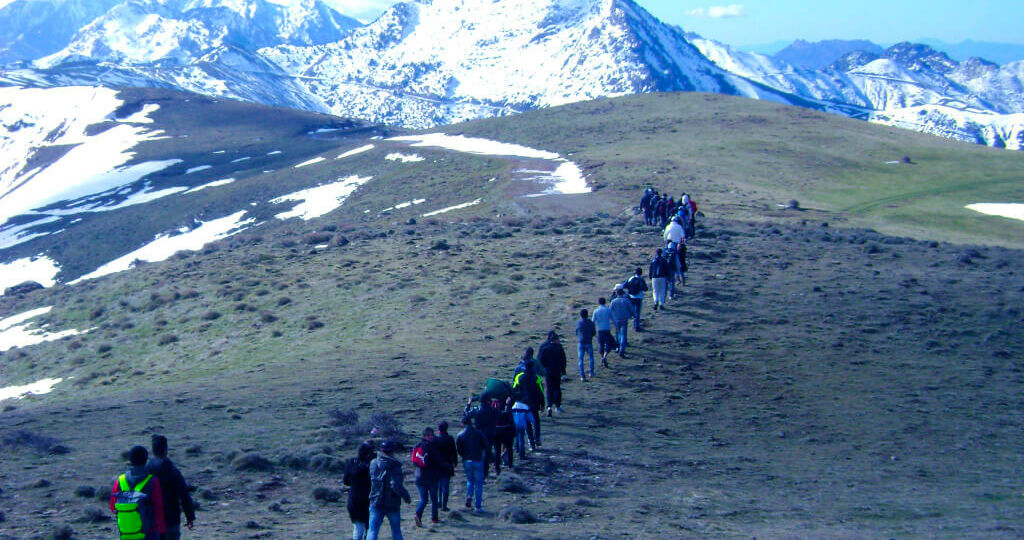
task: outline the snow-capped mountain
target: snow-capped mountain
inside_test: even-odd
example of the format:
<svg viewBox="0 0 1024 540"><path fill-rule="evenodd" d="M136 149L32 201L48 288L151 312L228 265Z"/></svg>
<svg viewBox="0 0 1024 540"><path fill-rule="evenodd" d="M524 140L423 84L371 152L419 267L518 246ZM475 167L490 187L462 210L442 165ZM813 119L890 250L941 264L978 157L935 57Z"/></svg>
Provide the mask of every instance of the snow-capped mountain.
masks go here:
<svg viewBox="0 0 1024 540"><path fill-rule="evenodd" d="M797 40L771 56L775 59L803 69L812 69L819 70L824 68L846 54L857 51L863 51L880 55L884 51L882 47L867 40L829 40L814 42L808 42L804 40Z"/></svg>
<svg viewBox="0 0 1024 540"><path fill-rule="evenodd" d="M769 94L709 63L676 29L663 24L630 0L442 0L399 3L374 22L335 43L314 47L280 46L259 51L289 71L301 75L312 93L320 97L335 114L420 127L607 96L656 91L690 90L759 96Z"/></svg>
<svg viewBox="0 0 1024 540"><path fill-rule="evenodd" d="M690 34L690 40L703 54L725 70L764 85L808 99L826 109L875 122L922 131L956 139L1015 149L1024 148L1020 113L1024 112L1024 61L1000 66L979 59L957 62L942 53L920 44L899 43L878 54L862 51L848 53L823 70L800 69L771 57L737 50L718 42Z"/></svg>
<svg viewBox="0 0 1024 540"><path fill-rule="evenodd" d="M414 0L397 4L365 27L312 0L288 8L265 0L123 0L83 26L61 50L37 60L31 68L19 64L0 73L0 84L48 86L94 84L172 88L411 127L424 127L609 96L658 91L704 91L768 99L1007 148L1023 148L1016 115L1024 112L1024 62L999 66L976 58L960 63L926 46L902 43L888 49L849 52L823 69L799 68L777 58L741 51L663 23L630 0ZM31 3L77 5L78 0L38 0ZM24 0L0 10L1 16Z"/></svg>
<svg viewBox="0 0 1024 540"><path fill-rule="evenodd" d="M18 61L28 61L52 54L66 47L79 30L123 0L16 0L0 10L0 29L4 29L0 38L0 65Z"/></svg>

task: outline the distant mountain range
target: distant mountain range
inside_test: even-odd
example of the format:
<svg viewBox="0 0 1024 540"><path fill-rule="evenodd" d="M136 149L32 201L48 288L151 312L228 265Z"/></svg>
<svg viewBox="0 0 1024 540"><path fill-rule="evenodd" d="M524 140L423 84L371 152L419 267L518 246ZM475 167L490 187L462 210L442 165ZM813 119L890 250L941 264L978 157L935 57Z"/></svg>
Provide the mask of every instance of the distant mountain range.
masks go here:
<svg viewBox="0 0 1024 540"><path fill-rule="evenodd" d="M663 23L631 0L418 0L396 4L375 21L365 26L314 0L286 8L265 0L135 0L103 3L78 0L18 0L0 10L3 27L17 30L0 37L0 56L11 62L0 74L0 84L38 86L97 85L171 88L409 127L424 127L608 96L661 91L703 91L772 100L989 145L1019 149L1024 147L1024 62L1001 65L976 59L959 62L923 44L901 43L884 50L867 42L795 43L773 57L744 52ZM61 31L42 32L51 25Z"/></svg>

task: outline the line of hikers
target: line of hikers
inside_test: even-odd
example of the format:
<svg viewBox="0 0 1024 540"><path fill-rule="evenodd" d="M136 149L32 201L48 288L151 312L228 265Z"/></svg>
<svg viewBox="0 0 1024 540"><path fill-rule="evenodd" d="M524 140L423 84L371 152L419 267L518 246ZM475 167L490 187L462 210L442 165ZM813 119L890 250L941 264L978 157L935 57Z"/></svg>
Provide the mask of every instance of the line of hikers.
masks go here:
<svg viewBox="0 0 1024 540"><path fill-rule="evenodd" d="M556 330L551 330L535 356L533 347L526 348L514 370L511 383L495 378L486 379L483 390L464 405L461 431L453 439L446 421L424 429L410 456L419 499L414 516L415 526L422 527L427 503L431 508L431 522L439 523L439 510L448 511L451 483L461 459L466 480L465 507L483 513L483 484L492 467L500 475L502 463L511 470L516 452L521 460L527 459L527 446L532 453L541 447L541 411L549 417L563 412L561 384L567 375L567 357ZM610 369L607 357L613 350L625 359L630 322L639 333L644 293L651 290L654 311L664 309L666 300L676 296L677 288L686 285L686 241L694 237L695 203L684 193L678 205L648 186L640 203L646 224L664 226L665 247L657 249L648 269L652 285L648 287L641 267L613 289L611 303L601 296L591 318L587 309L581 309L575 328L579 376L583 383L596 376L593 340L597 338L602 365ZM130 469L115 482L109 506L116 514L122 540L179 540L181 511L185 511L187 528L193 529L194 507L182 475L167 457L167 438L153 435L153 459L149 459L146 449L138 445L129 451ZM376 540L385 518L389 523L393 540L402 540L400 508L403 501L411 504L411 496L404 484L403 462L394 455L403 448L397 441L388 439L378 445L366 440L358 447L357 456L347 461L342 480L348 488L347 509L353 525L353 540Z"/></svg>

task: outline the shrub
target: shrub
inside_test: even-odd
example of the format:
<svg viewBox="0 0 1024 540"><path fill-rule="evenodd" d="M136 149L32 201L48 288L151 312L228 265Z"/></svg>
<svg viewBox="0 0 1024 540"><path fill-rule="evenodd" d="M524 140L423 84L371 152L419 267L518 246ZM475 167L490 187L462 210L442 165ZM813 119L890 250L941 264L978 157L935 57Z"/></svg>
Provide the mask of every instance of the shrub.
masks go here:
<svg viewBox="0 0 1024 540"><path fill-rule="evenodd" d="M276 302L278 306L284 306L289 304L292 302L291 298L287 297L279 297Z"/></svg>
<svg viewBox="0 0 1024 540"><path fill-rule="evenodd" d="M160 337L158 341L158 345L166 345L180 341L176 335L170 334L165 334Z"/></svg>
<svg viewBox="0 0 1024 540"><path fill-rule="evenodd" d="M232 461L232 468L237 471L269 471L272 467L271 462L267 460L257 453L253 452L239 456Z"/></svg>
<svg viewBox="0 0 1024 540"><path fill-rule="evenodd" d="M6 449L15 450L25 448L33 450L40 453L52 453L54 454L67 453L67 449L58 443L57 439L25 430L16 430L8 433L4 433L0 439L0 447Z"/></svg>
<svg viewBox="0 0 1024 540"><path fill-rule="evenodd" d="M201 317L204 320L210 321L215 320L221 317L221 315L218 311L211 310L204 313Z"/></svg>
<svg viewBox="0 0 1024 540"><path fill-rule="evenodd" d="M342 496L341 491L324 487L318 487L313 489L312 495L313 499L326 502L337 502L341 500Z"/></svg>
<svg viewBox="0 0 1024 540"><path fill-rule="evenodd" d="M307 233L303 238L303 242L307 244L321 244L328 243L332 239L332 235L328 233L322 232Z"/></svg>

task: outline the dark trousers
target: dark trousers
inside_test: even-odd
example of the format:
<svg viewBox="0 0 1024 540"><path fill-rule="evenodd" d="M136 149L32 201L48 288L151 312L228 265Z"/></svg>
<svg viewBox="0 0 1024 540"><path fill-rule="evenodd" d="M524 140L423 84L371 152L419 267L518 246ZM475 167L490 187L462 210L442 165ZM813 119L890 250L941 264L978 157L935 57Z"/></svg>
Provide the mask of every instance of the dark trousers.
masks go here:
<svg viewBox="0 0 1024 540"><path fill-rule="evenodd" d="M531 441L537 446L541 446L541 434L540 419L541 417L539 409L535 408L530 410L535 421L534 424L534 435Z"/></svg>
<svg viewBox="0 0 1024 540"><path fill-rule="evenodd" d="M496 474L500 474L503 454L507 451L507 459L504 464L509 468L513 467L514 459L513 454L514 454L515 430L514 425L507 428L498 428L494 441L493 440L492 458L495 464Z"/></svg>
<svg viewBox="0 0 1024 540"><path fill-rule="evenodd" d="M635 298L631 297L629 298L635 309L636 315L634 319L634 329L638 331L640 330L640 321L643 298L642 296L639 298Z"/></svg>
<svg viewBox="0 0 1024 540"><path fill-rule="evenodd" d="M443 475L440 480L438 486L438 503L442 509L447 509L450 492L451 476Z"/></svg>
<svg viewBox="0 0 1024 540"><path fill-rule="evenodd" d="M561 381L561 377L549 374L545 376L546 380L547 405L550 407L561 407L562 401Z"/></svg>
<svg viewBox="0 0 1024 540"><path fill-rule="evenodd" d="M424 483L417 481L416 485L419 492L420 500L416 509L416 515L422 517L428 499L431 506L431 516L433 520L438 520L438 507L439 483L435 481Z"/></svg>

